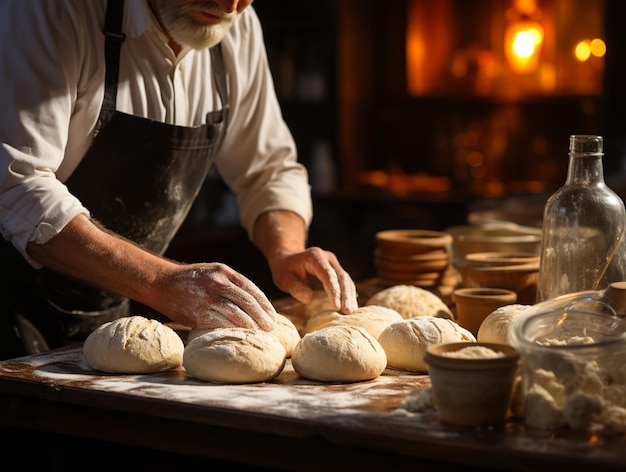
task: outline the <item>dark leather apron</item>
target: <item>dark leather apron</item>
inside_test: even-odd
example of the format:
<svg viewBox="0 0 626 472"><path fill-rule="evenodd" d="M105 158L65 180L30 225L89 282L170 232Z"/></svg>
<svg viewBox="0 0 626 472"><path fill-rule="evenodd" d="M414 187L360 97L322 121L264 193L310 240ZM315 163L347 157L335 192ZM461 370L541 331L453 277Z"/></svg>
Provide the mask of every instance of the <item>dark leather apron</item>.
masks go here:
<svg viewBox="0 0 626 472"><path fill-rule="evenodd" d="M105 56L106 62L105 95L91 147L66 183L69 189L90 211L93 218L107 228L157 254L162 254L183 222L211 167L212 159L225 131L228 111L226 77L219 45L211 49L213 77L224 109L206 114L206 124L195 127L181 127L126 114L115 110L117 91L120 51L125 38L121 31L123 12L123 0L108 0L105 24ZM81 341L94 329L103 323L129 314L129 300L118 295L75 281L46 269L34 270L9 243L3 240L0 246L1 267L0 272L0 359L34 353Z"/></svg>

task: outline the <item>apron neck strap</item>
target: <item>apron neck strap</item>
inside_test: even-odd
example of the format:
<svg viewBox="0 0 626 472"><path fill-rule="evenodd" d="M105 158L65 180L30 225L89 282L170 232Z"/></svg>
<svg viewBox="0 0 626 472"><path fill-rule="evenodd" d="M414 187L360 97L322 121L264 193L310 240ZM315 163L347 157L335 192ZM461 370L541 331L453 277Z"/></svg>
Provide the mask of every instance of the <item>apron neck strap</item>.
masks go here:
<svg viewBox="0 0 626 472"><path fill-rule="evenodd" d="M103 105L103 109L115 110L118 84L120 51L122 45L125 40L126 36L122 31L122 27L124 0L108 0L104 27L106 72L105 79L105 92Z"/></svg>
<svg viewBox="0 0 626 472"><path fill-rule="evenodd" d="M215 85L222 104L222 114L224 126L222 134L222 139L226 131L228 125L229 111L227 80L227 75L223 61L222 48L221 42L210 49L211 61L211 65L213 69L213 76L215 81Z"/></svg>

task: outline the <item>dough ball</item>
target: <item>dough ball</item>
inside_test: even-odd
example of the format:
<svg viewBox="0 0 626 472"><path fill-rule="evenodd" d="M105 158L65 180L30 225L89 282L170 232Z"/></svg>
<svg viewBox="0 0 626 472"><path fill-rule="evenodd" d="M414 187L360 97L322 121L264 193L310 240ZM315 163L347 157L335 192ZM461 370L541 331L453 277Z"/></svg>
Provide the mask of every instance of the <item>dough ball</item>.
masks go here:
<svg viewBox="0 0 626 472"><path fill-rule="evenodd" d="M315 292L313 300L304 306L304 314L306 318L309 318L320 313L324 311L333 311L337 309L328 297L325 291L319 291L319 290Z"/></svg>
<svg viewBox="0 0 626 472"><path fill-rule="evenodd" d="M280 374L284 366L286 358L286 350L277 337L265 331L255 329L239 328L219 328L207 332L194 338L184 349L183 364L189 375L200 380L221 383L237 384L263 382L270 380Z"/></svg>
<svg viewBox="0 0 626 472"><path fill-rule="evenodd" d="M387 362L384 350L375 338L362 328L353 326L330 326L305 335L296 346L292 355L292 363L295 370L301 376L312 380L336 382L355 382L369 380L376 378L384 371Z"/></svg>
<svg viewBox="0 0 626 472"><path fill-rule="evenodd" d="M506 344L510 345L508 333L509 326L515 317L521 312L528 308L530 305L512 304L498 308L486 317L480 326L476 337L479 342L495 343Z"/></svg>
<svg viewBox="0 0 626 472"><path fill-rule="evenodd" d="M291 357L293 350L300 340L301 337L294 323L288 318L282 314L278 314L276 320L276 326L270 333L278 338L278 339L284 347L286 351L286 357Z"/></svg>
<svg viewBox="0 0 626 472"><path fill-rule="evenodd" d="M225 329L223 328L213 328L209 329L192 329L188 332L186 340L186 344L189 345L192 341L198 337L202 336L202 335L213 331L216 329Z"/></svg>
<svg viewBox="0 0 626 472"><path fill-rule="evenodd" d="M453 313L443 300L433 293L425 289L411 285L395 285L380 291L372 296L366 301L365 305L377 305L393 309L402 315L403 319L408 319L419 316L429 316L441 318L454 319Z"/></svg>
<svg viewBox="0 0 626 472"><path fill-rule="evenodd" d="M429 316L420 316L391 324L381 334L378 339L385 351L388 362L388 366L401 369L420 372L427 372L428 368L424 360L424 355L428 346L444 343L455 342L475 342L476 340L472 333L451 320Z"/></svg>
<svg viewBox="0 0 626 472"><path fill-rule="evenodd" d="M392 309L375 305L369 305L360 307L352 313L347 315L334 311L325 311L318 314L307 320L303 328L303 334L307 334L325 327L341 325L348 326L358 326L363 328L376 339L384 329L392 323L403 320L402 316L396 311Z"/></svg>
<svg viewBox="0 0 626 472"><path fill-rule="evenodd" d="M110 373L119 373L138 374L159 372L174 369L182 365L184 345L180 337L169 327L155 320L148 319L141 316L131 316L118 319L101 325L88 336L83 345L83 354L88 365L94 369Z"/></svg>
<svg viewBox="0 0 626 472"><path fill-rule="evenodd" d="M298 343L301 338L296 326L285 316L279 313L276 318L276 323L274 329L270 333L277 337L277 338L285 348L286 352L287 352L286 357L290 357L294 347ZM187 345L194 339L202 335L215 330L216 329L191 329L187 336Z"/></svg>

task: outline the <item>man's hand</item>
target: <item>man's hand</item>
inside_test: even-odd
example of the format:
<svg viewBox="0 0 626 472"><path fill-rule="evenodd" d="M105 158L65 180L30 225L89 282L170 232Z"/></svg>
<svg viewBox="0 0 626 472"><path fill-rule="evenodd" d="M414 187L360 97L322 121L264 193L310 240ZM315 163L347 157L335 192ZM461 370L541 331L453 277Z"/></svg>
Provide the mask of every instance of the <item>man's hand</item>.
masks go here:
<svg viewBox="0 0 626 472"><path fill-rule="evenodd" d="M228 327L259 328L269 332L273 329L277 312L264 294L253 282L224 264L214 263L182 265L167 270L157 281L153 306L169 318L192 328L205 329Z"/></svg>
<svg viewBox="0 0 626 472"><path fill-rule="evenodd" d="M279 288L291 294L294 298L303 303L310 303L314 296L314 289L307 284L308 274L313 275L321 282L328 297L338 311L346 314L351 313L358 308L356 287L348 273L342 268L334 254L316 247L312 247L301 252L280 257L275 257L272 266L272 270L274 282Z"/></svg>
<svg viewBox="0 0 626 472"><path fill-rule="evenodd" d="M285 211L271 211L261 215L256 222L254 230L254 242L264 254L271 270L274 282L280 289L290 294L301 303L309 303L313 298L315 290L306 283L309 274L315 277L321 282L328 297L338 311L345 314L351 313L358 308L356 288L350 276L342 267L334 254L316 247L305 248L306 230L304 222L297 214Z"/></svg>

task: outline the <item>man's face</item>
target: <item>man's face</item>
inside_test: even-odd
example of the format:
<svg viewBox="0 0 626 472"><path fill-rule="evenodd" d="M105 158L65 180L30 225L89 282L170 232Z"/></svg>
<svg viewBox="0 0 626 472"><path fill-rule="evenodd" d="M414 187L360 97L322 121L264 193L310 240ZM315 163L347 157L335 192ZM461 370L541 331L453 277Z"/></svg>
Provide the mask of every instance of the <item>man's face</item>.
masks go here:
<svg viewBox="0 0 626 472"><path fill-rule="evenodd" d="M202 49L213 46L219 43L227 32L237 15L251 4L253 0L155 0L154 2L163 25L173 40L182 45L191 47L195 49Z"/></svg>

